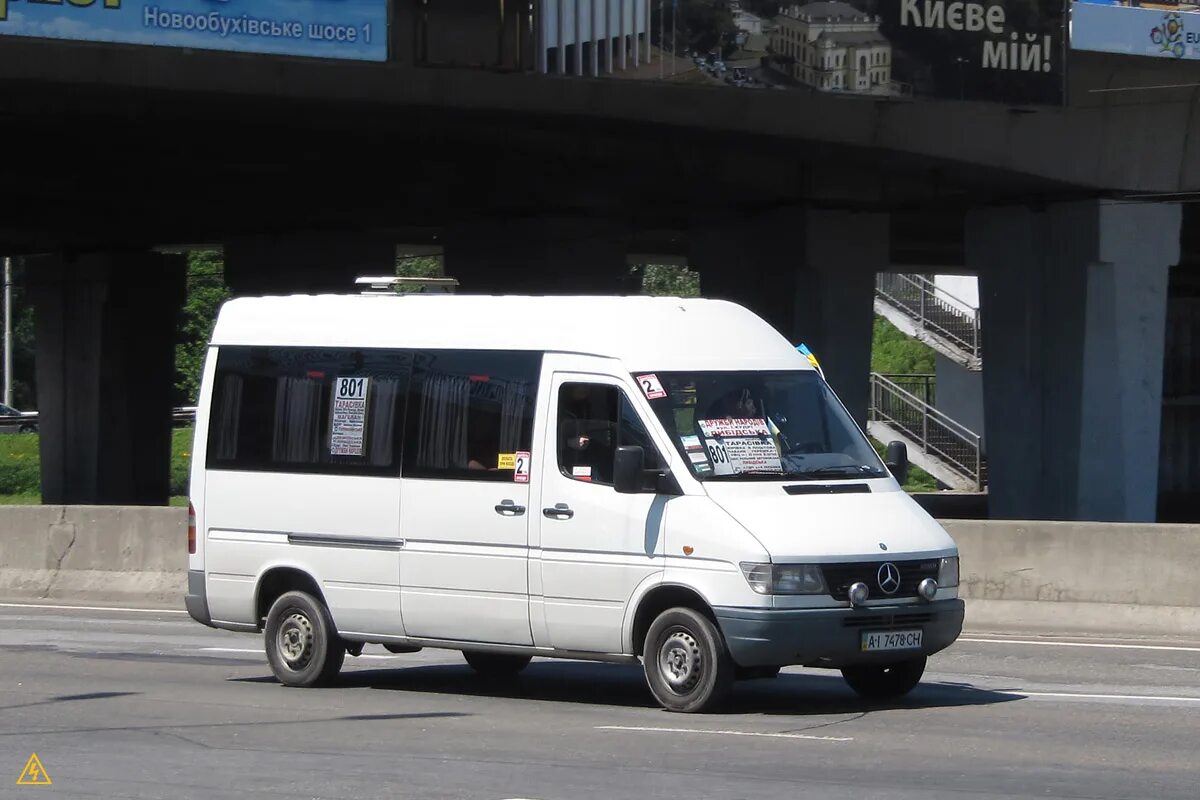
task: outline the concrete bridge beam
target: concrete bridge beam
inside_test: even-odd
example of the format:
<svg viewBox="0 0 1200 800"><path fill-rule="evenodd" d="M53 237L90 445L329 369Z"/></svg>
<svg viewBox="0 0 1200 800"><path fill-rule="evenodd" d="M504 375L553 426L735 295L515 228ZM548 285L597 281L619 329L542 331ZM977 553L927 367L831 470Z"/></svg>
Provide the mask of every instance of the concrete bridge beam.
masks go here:
<svg viewBox="0 0 1200 800"><path fill-rule="evenodd" d="M1169 267L1178 263L1182 215L1180 206L1096 200L1052 205L1044 209L1001 208L971 212L966 219L967 266L979 269L987 367L983 377L990 480L990 516L997 518L1121 521L1154 521L1156 514L1165 325Z"/></svg>

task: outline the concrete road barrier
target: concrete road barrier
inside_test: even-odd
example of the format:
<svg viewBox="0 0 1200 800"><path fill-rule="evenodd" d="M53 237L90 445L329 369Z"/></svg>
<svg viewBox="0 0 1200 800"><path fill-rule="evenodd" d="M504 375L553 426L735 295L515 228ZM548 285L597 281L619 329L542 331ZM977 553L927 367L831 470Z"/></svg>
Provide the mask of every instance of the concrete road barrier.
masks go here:
<svg viewBox="0 0 1200 800"><path fill-rule="evenodd" d="M1007 629L1188 636L1200 639L1200 525L1175 525L947 520L942 523L959 544L962 560L961 593L967 600L967 627L974 630ZM64 506L0 506L0 599L182 608L186 581L186 510L178 508Z"/></svg>
<svg viewBox="0 0 1200 800"><path fill-rule="evenodd" d="M970 628L1007 628L1161 634L1200 637L1200 525L1135 524L1117 523L946 520L941 522L960 546L961 593L967 600L967 621Z"/></svg>
<svg viewBox="0 0 1200 800"><path fill-rule="evenodd" d="M0 506L0 597L29 601L46 600L68 602L183 608L187 567L186 508L99 506Z"/></svg>

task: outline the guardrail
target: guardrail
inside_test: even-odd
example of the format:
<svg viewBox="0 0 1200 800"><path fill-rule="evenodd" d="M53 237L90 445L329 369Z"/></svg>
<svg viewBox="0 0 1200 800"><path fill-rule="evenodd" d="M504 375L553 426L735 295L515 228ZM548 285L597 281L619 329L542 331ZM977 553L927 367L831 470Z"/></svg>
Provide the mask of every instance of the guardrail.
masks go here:
<svg viewBox="0 0 1200 800"><path fill-rule="evenodd" d="M918 328L938 337L965 355L967 360L977 363L981 360L980 314L967 303L938 287L933 280L919 274L879 273L876 279L876 296L911 319Z"/></svg>
<svg viewBox="0 0 1200 800"><path fill-rule="evenodd" d="M981 491L986 483L986 466L982 453L981 436L941 412L916 394L901 386L897 381L879 373L872 373L870 377L870 406L868 412L869 421L882 423L909 439L924 456L934 459L973 486L976 491Z"/></svg>
<svg viewBox="0 0 1200 800"><path fill-rule="evenodd" d="M18 431L24 433L37 431L40 423L40 412L22 412L20 416L0 417L0 432L9 432ZM197 407L191 407L177 407L172 410L172 424L190 424L194 423Z"/></svg>

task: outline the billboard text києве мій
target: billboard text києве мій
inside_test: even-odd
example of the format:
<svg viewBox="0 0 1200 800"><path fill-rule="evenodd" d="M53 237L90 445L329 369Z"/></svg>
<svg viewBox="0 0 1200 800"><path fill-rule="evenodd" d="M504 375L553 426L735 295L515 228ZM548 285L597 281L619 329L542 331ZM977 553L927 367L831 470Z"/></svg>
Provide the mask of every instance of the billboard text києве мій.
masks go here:
<svg viewBox="0 0 1200 800"><path fill-rule="evenodd" d="M0 0L0 36L19 36L331 58L380 61L387 59L388 0L66 0Z"/></svg>

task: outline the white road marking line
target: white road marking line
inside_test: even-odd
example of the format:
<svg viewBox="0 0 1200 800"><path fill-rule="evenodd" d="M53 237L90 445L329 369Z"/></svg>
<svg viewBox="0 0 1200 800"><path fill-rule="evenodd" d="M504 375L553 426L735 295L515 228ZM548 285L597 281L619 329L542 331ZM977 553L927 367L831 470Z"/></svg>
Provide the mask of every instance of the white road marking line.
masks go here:
<svg viewBox="0 0 1200 800"><path fill-rule="evenodd" d="M266 657L264 650L260 648L239 648L217 647L205 647L200 649L206 652L213 652L253 654ZM393 659L397 657L393 655L373 654L362 654L356 658L363 659Z"/></svg>
<svg viewBox="0 0 1200 800"><path fill-rule="evenodd" d="M835 737L788 733L751 732L745 731L695 729L656 727L618 726L596 726L596 730L697 734L792 739L838 742L847 742L854 741L853 737Z"/></svg>
<svg viewBox="0 0 1200 800"><path fill-rule="evenodd" d="M62 605L15 603L0 603L0 607L9 608L18 608L87 611L105 611L162 614L187 614L187 610L173 609L158 609L115 607L82 606Z"/></svg>
<svg viewBox="0 0 1200 800"><path fill-rule="evenodd" d="M975 643L1008 644L1065 647L1112 649L1123 649L1157 651L1192 652L1200 653L1200 647L1128 644L1031 640L965 637L960 636L957 641Z"/></svg>
<svg viewBox="0 0 1200 800"><path fill-rule="evenodd" d="M982 689L999 694L1020 697L1040 697L1062 699L1128 700L1137 701L1160 701L1194 703L1200 704L1200 697L1178 696L1153 696L1110 694L1099 694L1005 690L992 690Z"/></svg>

